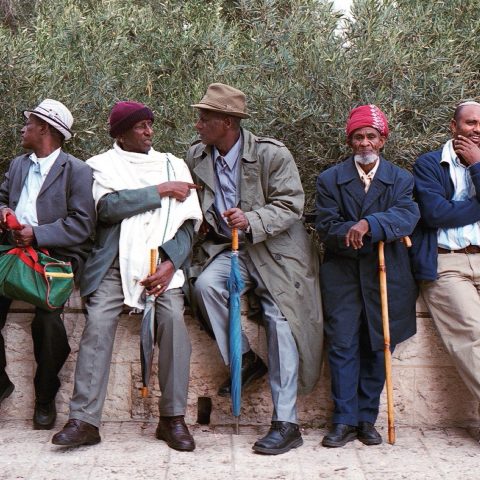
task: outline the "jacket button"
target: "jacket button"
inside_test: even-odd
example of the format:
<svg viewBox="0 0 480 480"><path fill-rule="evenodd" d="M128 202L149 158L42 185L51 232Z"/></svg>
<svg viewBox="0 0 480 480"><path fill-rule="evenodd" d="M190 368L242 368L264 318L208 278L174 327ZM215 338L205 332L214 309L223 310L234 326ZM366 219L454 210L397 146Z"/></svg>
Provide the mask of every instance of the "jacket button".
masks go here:
<svg viewBox="0 0 480 480"><path fill-rule="evenodd" d="M300 283L298 282L299 281L295 282L294 287L298 289L300 287Z"/></svg>
<svg viewBox="0 0 480 480"><path fill-rule="evenodd" d="M274 256L275 260L281 260L281 258L282 258L280 254L275 254Z"/></svg>
<svg viewBox="0 0 480 480"><path fill-rule="evenodd" d="M266 232L269 233L272 231L272 228L270 224L267 224L265 228Z"/></svg>

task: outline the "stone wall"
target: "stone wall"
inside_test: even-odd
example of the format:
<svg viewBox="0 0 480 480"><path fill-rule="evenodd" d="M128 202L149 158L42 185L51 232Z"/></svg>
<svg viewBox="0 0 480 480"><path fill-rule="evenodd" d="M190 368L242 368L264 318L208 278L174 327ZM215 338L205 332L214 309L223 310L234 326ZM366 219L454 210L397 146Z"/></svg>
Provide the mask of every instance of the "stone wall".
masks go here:
<svg viewBox="0 0 480 480"><path fill-rule="evenodd" d="M435 330L423 303L419 301L417 305L418 319L418 334L396 348L393 361L394 395L396 421L397 425L420 426L463 426L478 421L478 404L461 381ZM123 315L117 330L107 398L104 411L103 420L155 420L158 415L157 405L160 394L157 380L147 399L141 399L138 388L141 384L138 341L141 315ZM0 418L5 419L30 419L33 411L33 375L35 367L30 332L32 308L16 301L13 305L3 332L7 347L7 370L16 387L14 393L0 406ZM228 373L212 340L187 313L186 319L193 347L187 421L194 424L197 419L198 397L209 397L212 402L211 423L215 425L227 425L232 423L229 400L216 395L217 388ZM75 361L84 324L81 301L74 294L65 310L65 321L72 352L61 373L62 387L57 397L57 405L60 421L67 419L69 398L72 392ZM332 406L330 399L328 366L324 366L321 379L314 392L299 399L299 419L304 426L324 426L330 417ZM265 378L245 390L240 424L248 425L269 424L271 415L271 402L268 383ZM265 341L263 329L247 321L246 326L253 347L265 360ZM379 424L386 424L386 404L383 396Z"/></svg>

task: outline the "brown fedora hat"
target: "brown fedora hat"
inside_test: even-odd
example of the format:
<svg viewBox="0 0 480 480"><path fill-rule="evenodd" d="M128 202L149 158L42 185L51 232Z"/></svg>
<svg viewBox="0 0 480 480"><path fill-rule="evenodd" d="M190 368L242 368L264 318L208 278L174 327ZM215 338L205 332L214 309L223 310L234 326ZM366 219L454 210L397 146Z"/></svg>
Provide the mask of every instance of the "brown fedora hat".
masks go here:
<svg viewBox="0 0 480 480"><path fill-rule="evenodd" d="M244 93L239 90L227 85L220 83L213 83L208 87L204 96L198 104L190 105L196 108L218 112L237 117L244 118L250 118L250 115L246 113L246 98Z"/></svg>

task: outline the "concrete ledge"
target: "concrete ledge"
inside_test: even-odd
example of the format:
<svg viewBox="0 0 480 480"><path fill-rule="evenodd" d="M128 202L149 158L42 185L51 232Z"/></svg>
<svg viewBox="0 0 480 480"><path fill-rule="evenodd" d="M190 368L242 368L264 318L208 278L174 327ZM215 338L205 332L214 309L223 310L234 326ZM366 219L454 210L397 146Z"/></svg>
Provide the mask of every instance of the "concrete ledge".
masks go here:
<svg viewBox="0 0 480 480"><path fill-rule="evenodd" d="M463 384L442 345L424 305L420 300L417 304L418 320L418 332L416 336L397 347L393 360L394 391L396 423L403 426L447 427L476 425L479 419L477 402ZM138 340L141 317L136 315L129 316L125 314L121 318L117 331L103 421L154 420L158 417L158 402L160 392L156 381L148 399L141 399L138 389L141 384ZM29 305L15 301L3 332L7 348L7 370L16 387L13 395L1 404L0 415L1 420L22 420L31 418L33 409L33 375L35 367L30 330L33 309ZM215 392L228 373L214 343L187 312L185 316L193 347L187 421L196 423L198 397L210 397L212 401L211 425L227 425L232 423L229 399L218 397ZM75 292L67 305L64 317L72 352L61 373L62 387L57 397L57 407L60 419L67 418L79 341L83 330L84 320L81 300ZM299 398L299 418L302 425L316 428L325 426L331 415L332 406L330 396L328 368L325 364L321 380L312 394ZM245 425L268 425L271 417L271 401L268 383L266 378L247 389L243 397L241 423ZM265 359L265 339L263 329L245 320L245 326L253 348ZM379 425L386 424L386 402L383 396Z"/></svg>

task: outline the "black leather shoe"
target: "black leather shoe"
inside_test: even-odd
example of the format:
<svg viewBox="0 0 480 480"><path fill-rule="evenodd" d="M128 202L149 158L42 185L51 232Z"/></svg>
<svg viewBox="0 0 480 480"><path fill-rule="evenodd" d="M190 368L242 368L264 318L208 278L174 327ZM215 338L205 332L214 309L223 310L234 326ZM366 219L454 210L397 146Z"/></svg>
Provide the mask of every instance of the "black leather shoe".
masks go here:
<svg viewBox="0 0 480 480"><path fill-rule="evenodd" d="M56 412L55 399L47 403L41 403L36 400L35 405L33 420L33 426L34 430L48 430L52 429L55 423L56 419Z"/></svg>
<svg viewBox="0 0 480 480"><path fill-rule="evenodd" d="M268 369L262 359L254 352L251 350L242 355L242 390L247 386L257 379L259 379L267 373ZM231 392L231 377L229 376L221 385L218 391L218 395L223 397L230 396Z"/></svg>
<svg viewBox="0 0 480 480"><path fill-rule="evenodd" d="M357 429L358 435L358 439L363 443L369 446L374 445L378 445L382 443L382 438L372 423L368 422L359 422Z"/></svg>
<svg viewBox="0 0 480 480"><path fill-rule="evenodd" d="M301 436L300 430L298 425L290 422L272 421L272 425L267 435L255 442L252 448L255 452L264 454L275 455L284 453L303 444L303 440Z"/></svg>
<svg viewBox="0 0 480 480"><path fill-rule="evenodd" d="M164 440L168 446L176 450L183 451L193 451L195 448L195 442L186 425L184 420L184 416L175 416L169 417L165 416L161 416L156 431L156 438L160 440Z"/></svg>
<svg viewBox="0 0 480 480"><path fill-rule="evenodd" d="M357 436L357 427L349 425L337 423L332 425L332 428L327 435L323 438L322 443L323 446L332 448L344 446L347 443L354 440Z"/></svg>
<svg viewBox="0 0 480 480"><path fill-rule="evenodd" d="M62 446L75 447L85 445L93 445L98 444L101 440L98 427L83 421L75 419L70 419L65 425L62 430L53 436L52 441L53 444Z"/></svg>
<svg viewBox="0 0 480 480"><path fill-rule="evenodd" d="M0 404L7 398L11 395L15 388L13 383L9 381L5 385L0 388Z"/></svg>

